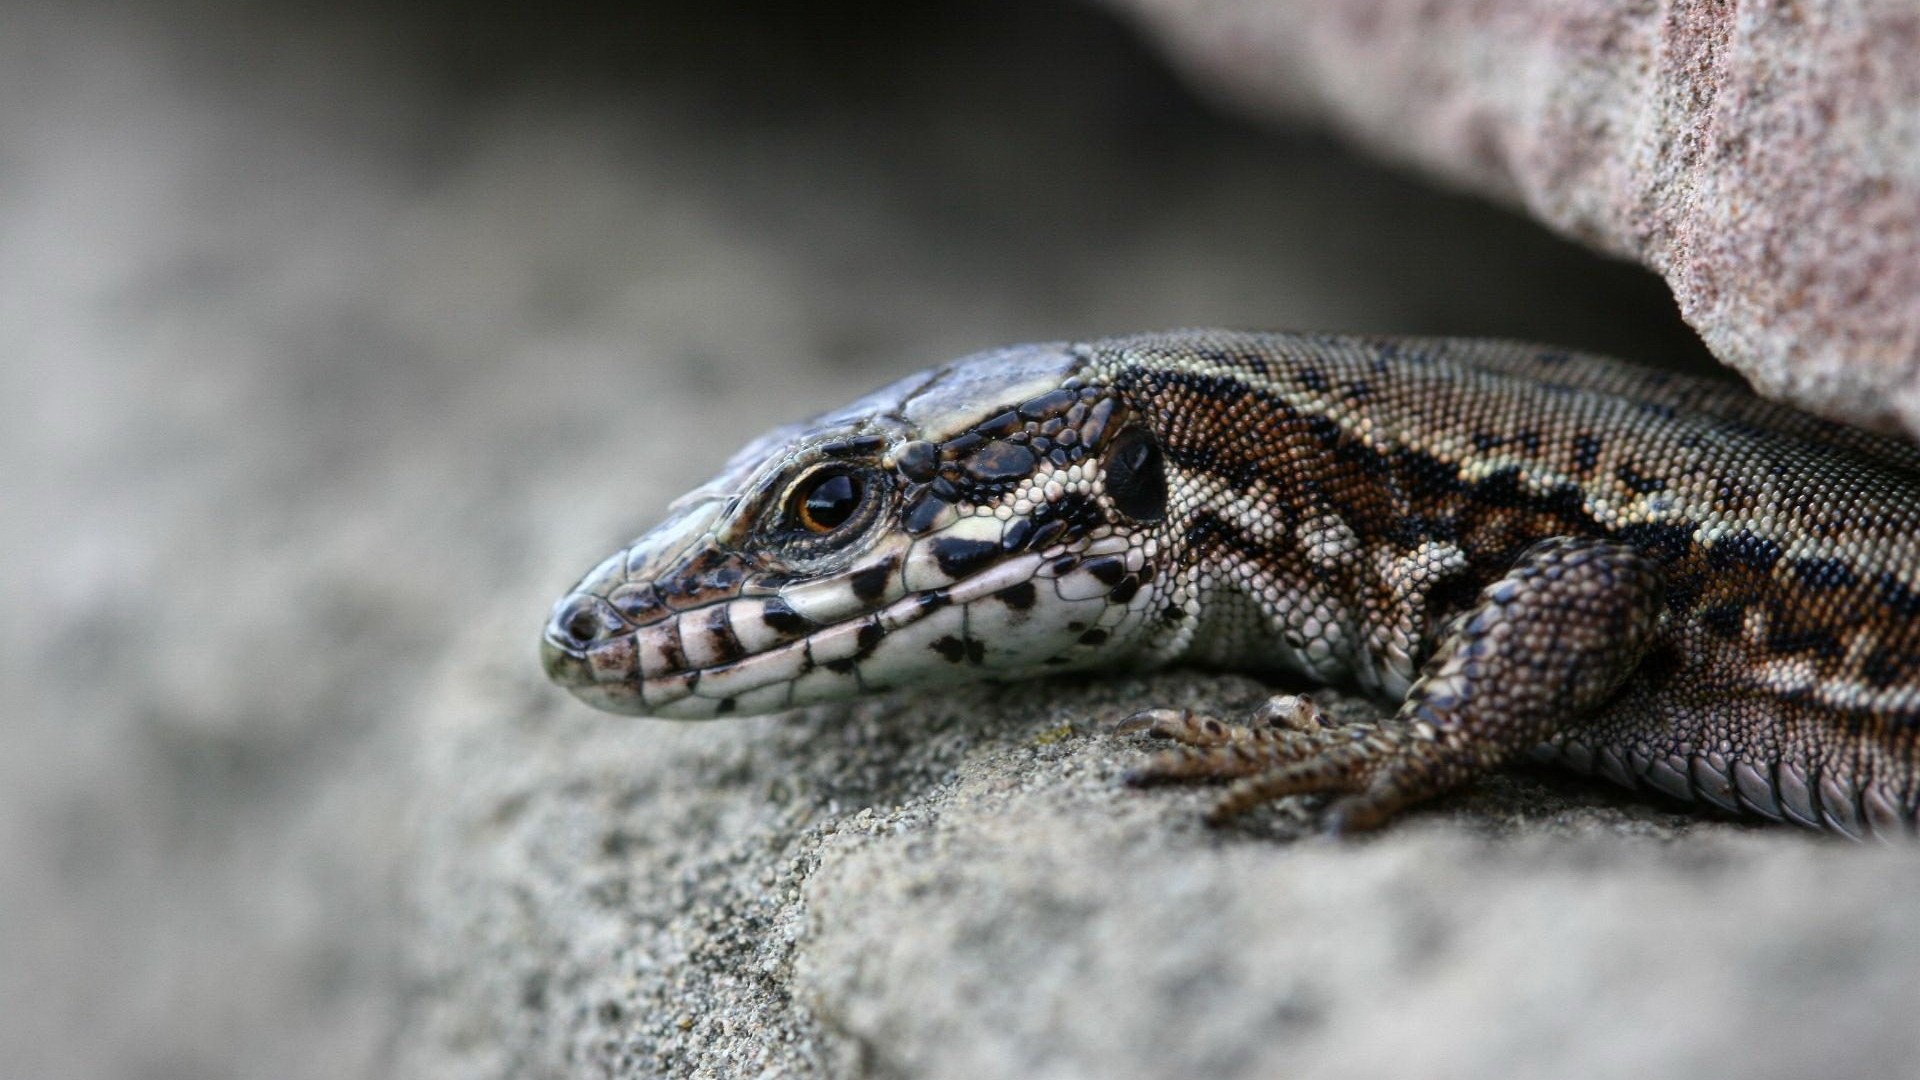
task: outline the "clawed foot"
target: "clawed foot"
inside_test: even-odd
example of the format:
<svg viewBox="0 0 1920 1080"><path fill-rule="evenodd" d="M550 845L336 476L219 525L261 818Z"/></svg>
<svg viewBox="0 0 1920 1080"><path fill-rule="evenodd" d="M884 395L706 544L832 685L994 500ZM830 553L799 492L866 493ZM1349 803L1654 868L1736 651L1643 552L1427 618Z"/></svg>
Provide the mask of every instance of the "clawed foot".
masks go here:
<svg viewBox="0 0 1920 1080"><path fill-rule="evenodd" d="M1231 781L1224 794L1207 815L1208 824L1220 825L1259 805L1289 795L1326 793L1342 795L1321 814L1322 826L1336 834L1376 827L1408 801L1400 783L1390 781L1402 771L1383 767L1398 762L1417 763L1423 741L1383 725L1334 726L1308 696L1279 695L1262 704L1242 725L1185 710L1155 709L1133 714L1114 728L1116 734L1142 732L1182 744L1176 749L1158 752L1123 776L1134 787L1184 781Z"/></svg>
<svg viewBox="0 0 1920 1080"><path fill-rule="evenodd" d="M1444 635L1393 718L1374 724L1330 728L1308 698L1277 697L1242 726L1180 712L1150 711L1120 724L1121 731L1144 730L1182 744L1177 750L1156 754L1126 777L1134 785L1181 780L1219 780L1231 782L1207 818L1216 824L1279 796L1315 793L1338 795L1321 816L1324 826L1333 833L1373 828L1407 805L1456 789L1523 753L1600 706L1631 675L1654 641L1666 600L1664 573L1660 563L1630 544L1559 536L1532 545L1458 617L1447 621Z"/></svg>

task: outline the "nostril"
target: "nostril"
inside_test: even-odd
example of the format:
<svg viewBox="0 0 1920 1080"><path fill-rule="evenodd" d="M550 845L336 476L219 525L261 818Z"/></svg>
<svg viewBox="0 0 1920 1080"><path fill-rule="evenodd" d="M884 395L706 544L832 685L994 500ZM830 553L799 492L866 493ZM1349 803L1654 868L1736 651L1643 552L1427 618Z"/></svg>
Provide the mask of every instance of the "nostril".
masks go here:
<svg viewBox="0 0 1920 1080"><path fill-rule="evenodd" d="M602 625L592 611L583 609L575 611L567 622L566 627L570 636L584 643L595 640Z"/></svg>
<svg viewBox="0 0 1920 1080"><path fill-rule="evenodd" d="M576 647L582 647L598 641L609 634L613 629L611 622L601 611L602 602L591 596L576 596L570 600L555 614L553 625L568 642Z"/></svg>

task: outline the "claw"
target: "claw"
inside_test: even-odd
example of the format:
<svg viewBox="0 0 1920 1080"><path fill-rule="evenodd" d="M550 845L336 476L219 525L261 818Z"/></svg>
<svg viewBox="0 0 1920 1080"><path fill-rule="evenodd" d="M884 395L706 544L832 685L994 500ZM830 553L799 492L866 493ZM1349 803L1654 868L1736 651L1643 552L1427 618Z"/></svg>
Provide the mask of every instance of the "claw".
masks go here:
<svg viewBox="0 0 1920 1080"><path fill-rule="evenodd" d="M1251 741L1260 736L1252 729L1244 726L1227 724L1215 717L1190 711L1163 708L1146 710L1132 715L1115 726L1116 733L1144 732L1155 738L1170 739L1191 747L1212 747L1233 743Z"/></svg>
<svg viewBox="0 0 1920 1080"><path fill-rule="evenodd" d="M1185 711L1162 708L1155 708L1138 711L1122 719L1110 729L1110 734L1119 735L1133 734L1144 731L1153 732L1158 724L1164 720L1174 721L1186 716Z"/></svg>
<svg viewBox="0 0 1920 1080"><path fill-rule="evenodd" d="M1270 727L1303 732L1313 732L1333 726L1310 696L1304 695L1277 695L1270 698L1251 713L1248 719L1251 727Z"/></svg>
<svg viewBox="0 0 1920 1080"><path fill-rule="evenodd" d="M1338 839L1376 828L1383 821L1383 816L1367 811L1363 795L1349 795L1336 800L1320 815L1319 824L1321 833L1331 839Z"/></svg>

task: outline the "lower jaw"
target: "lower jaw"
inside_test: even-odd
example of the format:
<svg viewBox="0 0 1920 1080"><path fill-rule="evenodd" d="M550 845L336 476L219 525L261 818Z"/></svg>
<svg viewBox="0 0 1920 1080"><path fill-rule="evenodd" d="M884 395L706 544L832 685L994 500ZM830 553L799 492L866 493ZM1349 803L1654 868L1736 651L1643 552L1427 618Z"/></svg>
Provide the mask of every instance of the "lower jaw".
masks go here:
<svg viewBox="0 0 1920 1080"><path fill-rule="evenodd" d="M566 689L582 702L601 710L624 715L642 716L651 715L651 708L641 692L628 684L606 683L567 684Z"/></svg>

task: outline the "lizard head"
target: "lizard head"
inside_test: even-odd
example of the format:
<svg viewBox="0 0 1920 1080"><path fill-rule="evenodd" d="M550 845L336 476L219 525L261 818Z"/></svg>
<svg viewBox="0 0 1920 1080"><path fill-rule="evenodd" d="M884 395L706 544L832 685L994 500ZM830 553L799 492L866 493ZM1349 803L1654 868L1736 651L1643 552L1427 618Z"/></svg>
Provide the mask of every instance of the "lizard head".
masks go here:
<svg viewBox="0 0 1920 1080"><path fill-rule="evenodd" d="M1155 590L1151 569L1168 507L1167 475L1158 440L1117 391L1092 377L1084 351L1065 345L1034 345L980 354L893 384L838 411L769 433L738 452L715 479L673 503L665 522L594 568L551 612L542 641L548 675L591 705L617 712L685 718L762 713L896 687L1007 677L1109 664L1143 641Z"/></svg>

